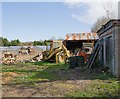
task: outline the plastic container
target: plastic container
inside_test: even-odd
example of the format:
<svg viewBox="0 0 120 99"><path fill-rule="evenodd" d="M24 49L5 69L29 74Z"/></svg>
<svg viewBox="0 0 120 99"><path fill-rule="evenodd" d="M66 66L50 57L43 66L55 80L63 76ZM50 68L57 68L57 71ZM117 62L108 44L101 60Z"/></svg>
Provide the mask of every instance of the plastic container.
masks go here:
<svg viewBox="0 0 120 99"><path fill-rule="evenodd" d="M76 60L77 66L78 67L84 66L84 57L82 56L76 56Z"/></svg>
<svg viewBox="0 0 120 99"><path fill-rule="evenodd" d="M76 66L77 68L77 62L76 57L69 57L69 68L74 69Z"/></svg>

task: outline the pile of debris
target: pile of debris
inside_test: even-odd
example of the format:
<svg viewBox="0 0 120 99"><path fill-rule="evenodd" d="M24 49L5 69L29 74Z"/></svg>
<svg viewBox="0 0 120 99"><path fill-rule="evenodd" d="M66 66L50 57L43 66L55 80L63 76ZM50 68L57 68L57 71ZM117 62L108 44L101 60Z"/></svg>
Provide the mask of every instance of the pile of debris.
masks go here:
<svg viewBox="0 0 120 99"><path fill-rule="evenodd" d="M39 54L33 57L30 61L32 62L41 61L43 59L43 55L44 54L40 53Z"/></svg>
<svg viewBox="0 0 120 99"><path fill-rule="evenodd" d="M15 63L17 59L17 55L15 55L11 53L7 52L8 53L4 53L2 59L2 63L5 64L9 65L10 64L14 64Z"/></svg>
<svg viewBox="0 0 120 99"><path fill-rule="evenodd" d="M27 47L21 47L19 51L19 54L31 54L35 52L35 49L29 46Z"/></svg>

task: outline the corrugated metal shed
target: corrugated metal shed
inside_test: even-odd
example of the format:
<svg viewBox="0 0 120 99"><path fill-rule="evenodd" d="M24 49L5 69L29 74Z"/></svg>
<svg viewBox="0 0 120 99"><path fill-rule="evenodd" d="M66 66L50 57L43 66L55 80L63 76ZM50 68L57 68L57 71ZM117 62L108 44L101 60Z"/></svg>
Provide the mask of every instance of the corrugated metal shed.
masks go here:
<svg viewBox="0 0 120 99"><path fill-rule="evenodd" d="M65 40L95 40L99 39L98 35L96 34L98 33L69 33L71 34L67 34Z"/></svg>

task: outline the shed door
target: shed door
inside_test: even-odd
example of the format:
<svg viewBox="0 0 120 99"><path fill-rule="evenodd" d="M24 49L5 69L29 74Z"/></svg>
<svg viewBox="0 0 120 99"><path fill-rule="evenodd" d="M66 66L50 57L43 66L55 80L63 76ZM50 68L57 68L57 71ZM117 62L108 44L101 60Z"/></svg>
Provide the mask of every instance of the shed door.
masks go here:
<svg viewBox="0 0 120 99"><path fill-rule="evenodd" d="M112 37L108 38L106 40L106 66L108 66L112 71L112 64L113 60L112 62L113 58L113 49L112 45L113 47L112 41Z"/></svg>

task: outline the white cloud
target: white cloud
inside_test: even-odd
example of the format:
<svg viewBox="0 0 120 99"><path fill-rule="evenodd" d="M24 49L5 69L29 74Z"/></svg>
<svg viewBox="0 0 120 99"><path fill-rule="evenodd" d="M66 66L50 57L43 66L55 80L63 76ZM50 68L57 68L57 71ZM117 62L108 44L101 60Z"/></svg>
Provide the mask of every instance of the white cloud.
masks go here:
<svg viewBox="0 0 120 99"><path fill-rule="evenodd" d="M83 2L87 3L85 2L119 2L119 0L64 0L64 3L72 3L76 4L75 3Z"/></svg>
<svg viewBox="0 0 120 99"><path fill-rule="evenodd" d="M81 5L87 6L89 8L86 10L82 10L86 12L86 13L82 15L83 12L78 12L77 14L73 12L72 15L72 17L76 19L81 22L88 23L86 24L90 24L92 25L99 17L106 16L106 9L105 11L106 7L108 11L109 9L110 17L113 18L118 18L118 4L117 0L114 1L114 2L106 0L107 1L99 0L104 2L97 2L96 0L96 2L93 0L86 0L86 2L84 2L81 0L65 0L64 4L71 8L74 8L72 9L76 8L80 9ZM93 2L90 2L91 1Z"/></svg>
<svg viewBox="0 0 120 99"><path fill-rule="evenodd" d="M75 8L76 7L77 8L81 6L82 2L81 2L78 0L65 0L64 4L68 6L70 8Z"/></svg>

